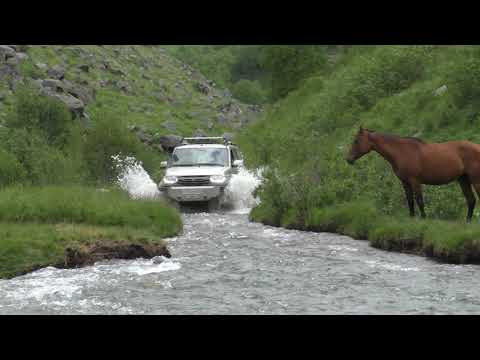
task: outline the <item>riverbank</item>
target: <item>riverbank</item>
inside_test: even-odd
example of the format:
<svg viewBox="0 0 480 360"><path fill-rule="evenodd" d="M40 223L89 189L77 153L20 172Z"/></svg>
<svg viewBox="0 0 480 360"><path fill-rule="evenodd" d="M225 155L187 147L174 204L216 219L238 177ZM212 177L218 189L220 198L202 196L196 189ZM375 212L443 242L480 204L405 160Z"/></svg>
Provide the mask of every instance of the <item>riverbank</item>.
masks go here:
<svg viewBox="0 0 480 360"><path fill-rule="evenodd" d="M43 267L52 266L62 268L72 268L85 266L104 259L118 259L151 258L157 256L171 257L162 239L178 235L182 229L180 214L174 209L158 201L137 200L131 201L125 193L114 189L100 190L82 187L56 187L11 187L0 192L0 278L11 278Z"/></svg>
<svg viewBox="0 0 480 360"><path fill-rule="evenodd" d="M401 217L395 218L383 215L371 205L363 203L350 203L326 208L317 208L303 215L298 212L291 211L279 219L265 206L260 205L253 209L250 215L250 220L273 226L306 231L335 233L349 236L355 239L368 240L373 247L384 250L401 252L429 257L442 262L456 264L480 264L480 224L467 224L463 221L425 220L417 218Z"/></svg>

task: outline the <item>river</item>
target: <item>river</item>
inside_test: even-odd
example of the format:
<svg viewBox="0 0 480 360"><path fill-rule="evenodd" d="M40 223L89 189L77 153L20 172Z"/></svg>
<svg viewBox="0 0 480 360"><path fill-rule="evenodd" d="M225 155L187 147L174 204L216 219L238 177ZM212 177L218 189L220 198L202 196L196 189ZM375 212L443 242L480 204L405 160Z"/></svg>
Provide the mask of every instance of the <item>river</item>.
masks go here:
<svg viewBox="0 0 480 360"><path fill-rule="evenodd" d="M270 227L248 221L248 207L243 208L237 204L236 210L213 214L198 212L183 213L184 231L182 235L168 240L172 258L139 259L132 261L105 261L83 269L63 270L48 268L9 280L0 280L0 314L480 314L480 266L440 264L422 257L382 251L370 247L367 242L333 234L304 232ZM251 179L243 177L237 185L252 183Z"/></svg>

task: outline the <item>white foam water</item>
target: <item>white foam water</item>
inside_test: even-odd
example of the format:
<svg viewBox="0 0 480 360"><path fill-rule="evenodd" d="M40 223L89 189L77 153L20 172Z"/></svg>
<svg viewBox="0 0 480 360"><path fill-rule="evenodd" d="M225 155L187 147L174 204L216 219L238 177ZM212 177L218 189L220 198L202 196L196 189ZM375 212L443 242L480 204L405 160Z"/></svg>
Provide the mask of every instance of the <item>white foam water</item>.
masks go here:
<svg viewBox="0 0 480 360"><path fill-rule="evenodd" d="M117 179L119 186L129 194L132 199L157 199L161 198L161 194L157 186L143 167L140 161L139 161L133 157L123 157L119 155L111 157L115 160L115 166L120 170L120 174Z"/></svg>
<svg viewBox="0 0 480 360"><path fill-rule="evenodd" d="M120 170L120 174L117 179L118 185L134 199L161 199L162 196L157 186L139 161L133 157L123 157L118 155L113 157L116 167ZM226 197L227 207L231 209L231 213L245 214L249 212L251 208L259 203L259 199L254 197L253 193L255 189L261 182L261 170L253 172L241 167L238 173L233 175L226 189Z"/></svg>
<svg viewBox="0 0 480 360"><path fill-rule="evenodd" d="M252 172L244 168L240 168L238 174L233 175L226 189L226 197L228 202L232 207L234 213L248 213L251 208L259 204L259 199L253 196L254 191L260 184L262 180L261 177L261 171L257 171L257 173Z"/></svg>

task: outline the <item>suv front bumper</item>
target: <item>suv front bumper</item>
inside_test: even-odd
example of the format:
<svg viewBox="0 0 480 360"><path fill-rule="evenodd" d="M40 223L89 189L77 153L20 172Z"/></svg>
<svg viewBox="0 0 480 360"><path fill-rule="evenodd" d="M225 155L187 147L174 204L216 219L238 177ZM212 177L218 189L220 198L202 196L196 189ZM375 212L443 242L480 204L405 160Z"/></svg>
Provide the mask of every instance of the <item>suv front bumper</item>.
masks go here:
<svg viewBox="0 0 480 360"><path fill-rule="evenodd" d="M191 186L184 187L178 186L172 186L168 187L163 187L159 189L168 197L176 201L181 202L187 202L208 201L215 198L219 197L223 195L224 187L218 186L197 186L199 187Z"/></svg>

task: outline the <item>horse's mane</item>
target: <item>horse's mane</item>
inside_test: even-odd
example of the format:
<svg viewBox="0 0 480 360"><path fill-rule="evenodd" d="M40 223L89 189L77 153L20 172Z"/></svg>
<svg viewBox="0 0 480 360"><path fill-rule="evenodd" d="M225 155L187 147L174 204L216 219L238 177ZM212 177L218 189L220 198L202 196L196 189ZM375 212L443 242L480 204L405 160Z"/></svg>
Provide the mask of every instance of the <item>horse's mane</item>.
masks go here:
<svg viewBox="0 0 480 360"><path fill-rule="evenodd" d="M380 133L370 130L369 130L370 132L379 134L380 135L384 138L388 140L393 140L404 139L411 140L424 144L425 142L425 141L419 138L415 137L409 137L411 136L404 137L393 134L387 133Z"/></svg>

